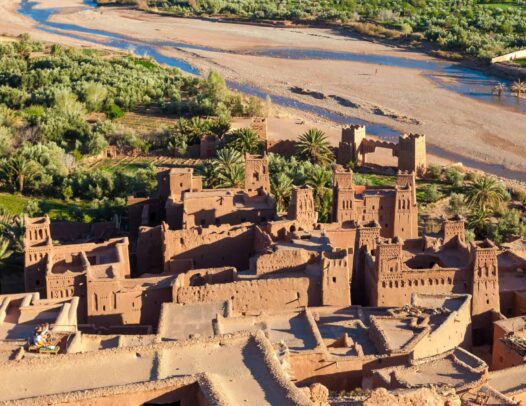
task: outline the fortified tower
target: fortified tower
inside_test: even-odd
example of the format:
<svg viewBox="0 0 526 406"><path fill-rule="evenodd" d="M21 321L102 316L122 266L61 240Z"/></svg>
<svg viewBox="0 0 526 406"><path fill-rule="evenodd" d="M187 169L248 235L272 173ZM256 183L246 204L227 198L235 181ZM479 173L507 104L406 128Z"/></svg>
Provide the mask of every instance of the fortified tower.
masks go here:
<svg viewBox="0 0 526 406"><path fill-rule="evenodd" d="M350 281L349 274L349 267L347 253L344 249L336 252L324 252L322 255L322 305L334 306L338 306L342 307L351 305Z"/></svg>
<svg viewBox="0 0 526 406"><path fill-rule="evenodd" d="M45 282L46 266L46 258L51 254L53 249L50 227L50 218L46 215L45 217L33 218L25 217L24 255L25 269L24 273L25 283L25 290L29 292L36 291L41 293L43 297L45 296L46 280Z"/></svg>
<svg viewBox="0 0 526 406"><path fill-rule="evenodd" d="M423 175L427 169L426 152L426 144L425 135L421 134L404 134L399 139L399 156L398 169L413 172L419 175Z"/></svg>
<svg viewBox="0 0 526 406"><path fill-rule="evenodd" d="M352 170L339 167L335 169L333 176L333 202L332 215L333 221L342 224L354 220L354 207L353 200L354 202L353 180L353 174Z"/></svg>
<svg viewBox="0 0 526 406"><path fill-rule="evenodd" d="M473 345L483 345L491 342L493 317L492 319L492 311L500 312L499 282L498 273L497 248L493 242L486 240L481 242L472 243L473 268L472 291L472 323Z"/></svg>
<svg viewBox="0 0 526 406"><path fill-rule="evenodd" d="M403 244L401 240L396 238L379 240L376 249L376 278L370 290L372 294L372 302L368 305L375 306L385 306L393 300L388 296L396 292L391 289L396 287L397 289L402 270L402 248Z"/></svg>
<svg viewBox="0 0 526 406"><path fill-rule="evenodd" d="M465 244L465 221L463 217L458 215L452 217L443 221L442 231L443 237L443 243L444 245L456 238L461 242Z"/></svg>
<svg viewBox="0 0 526 406"><path fill-rule="evenodd" d="M381 227L377 222L373 221L372 222L365 224L358 225L354 259L352 274L353 285L352 283L352 292L353 304L365 304L366 296L363 287L366 286L366 277L365 272L367 268L366 263L369 255L375 258L377 242L380 237Z"/></svg>
<svg viewBox="0 0 526 406"><path fill-rule="evenodd" d="M393 229L393 235L405 239L418 238L418 208L416 198L416 187L415 172L399 171L397 175L397 184L395 188L394 216Z"/></svg>
<svg viewBox="0 0 526 406"><path fill-rule="evenodd" d="M287 218L290 220L294 220L298 223L299 227L307 231L311 231L317 222L317 213L315 210L313 194L312 188L308 186L303 186L299 187L293 187L291 197L288 209Z"/></svg>
<svg viewBox="0 0 526 406"><path fill-rule="evenodd" d="M252 117L250 126L251 130L255 132L258 136L258 138L262 141L267 141L267 119L264 117Z"/></svg>
<svg viewBox="0 0 526 406"><path fill-rule="evenodd" d="M245 192L256 192L266 194L270 194L270 182L268 166L268 158L266 154L262 155L254 155L246 154L245 159Z"/></svg>
<svg viewBox="0 0 526 406"><path fill-rule="evenodd" d="M366 137L366 130L365 126L357 125L352 125L347 127L343 127L341 141L338 148L337 161L339 164L346 165L351 161L364 161L365 156L362 152L362 143Z"/></svg>

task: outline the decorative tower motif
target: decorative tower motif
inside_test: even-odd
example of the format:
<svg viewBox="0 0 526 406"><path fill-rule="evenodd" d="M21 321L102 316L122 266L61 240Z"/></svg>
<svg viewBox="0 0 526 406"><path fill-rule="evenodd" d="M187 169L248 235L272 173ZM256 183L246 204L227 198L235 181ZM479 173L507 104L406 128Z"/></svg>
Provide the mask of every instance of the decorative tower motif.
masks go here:
<svg viewBox="0 0 526 406"><path fill-rule="evenodd" d="M349 268L347 253L344 249L336 252L326 252L322 254L322 267L323 271L322 282L322 304L332 306L349 306L351 303Z"/></svg>
<svg viewBox="0 0 526 406"><path fill-rule="evenodd" d="M370 305L377 306L384 306L393 301L389 297L392 288L398 287L399 279L401 279L402 267L402 249L403 243L400 239L396 237L392 239L379 240L376 249L376 279L372 291L372 299Z"/></svg>
<svg viewBox="0 0 526 406"><path fill-rule="evenodd" d="M332 215L333 221L341 224L355 220L354 219L354 206L353 175L352 170L339 167L335 169L333 176L333 202Z"/></svg>
<svg viewBox="0 0 526 406"><path fill-rule="evenodd" d="M351 161L357 162L360 161L365 162L365 154L362 153L362 143L366 137L366 130L365 126L355 125L342 128L342 134L341 141L338 148L337 161L339 164L346 165Z"/></svg>
<svg viewBox="0 0 526 406"><path fill-rule="evenodd" d="M245 192L256 192L264 194L270 194L270 182L268 166L268 158L266 154L262 155L251 155L247 154L245 158Z"/></svg>
<svg viewBox="0 0 526 406"><path fill-rule="evenodd" d="M465 243L465 221L463 217L458 215L452 217L443 221L442 231L443 237L443 244L446 244L456 238L462 243Z"/></svg>
<svg viewBox="0 0 526 406"><path fill-rule="evenodd" d="M416 198L416 181L414 172L399 171L397 175L397 183L395 187L394 217L393 228L393 235L405 239L418 238L418 208Z"/></svg>
<svg viewBox="0 0 526 406"><path fill-rule="evenodd" d="M425 135L421 134L404 134L399 139L399 144L398 148L399 152L399 156L398 168L405 171L414 172L420 176L424 174L427 168L426 153L426 142Z"/></svg>
<svg viewBox="0 0 526 406"><path fill-rule="evenodd" d="M486 240L482 242L472 243L473 268L472 279L472 323L473 345L483 345L491 342L493 317L492 319L492 311L500 312L499 282L498 273L497 248L493 242Z"/></svg>
<svg viewBox="0 0 526 406"><path fill-rule="evenodd" d="M315 210L313 194L312 188L308 186L293 187L287 215L288 220L294 220L298 223L299 227L307 231L312 230L317 222L317 213Z"/></svg>
<svg viewBox="0 0 526 406"><path fill-rule="evenodd" d="M267 141L267 119L264 117L252 117L250 127L258 136L261 141Z"/></svg>
<svg viewBox="0 0 526 406"><path fill-rule="evenodd" d="M35 291L40 292L45 298L46 284L45 278L46 270L46 260L53 250L50 227L50 221L48 216L43 217L33 218L25 217L24 257L25 265L24 271L25 285L26 291Z"/></svg>

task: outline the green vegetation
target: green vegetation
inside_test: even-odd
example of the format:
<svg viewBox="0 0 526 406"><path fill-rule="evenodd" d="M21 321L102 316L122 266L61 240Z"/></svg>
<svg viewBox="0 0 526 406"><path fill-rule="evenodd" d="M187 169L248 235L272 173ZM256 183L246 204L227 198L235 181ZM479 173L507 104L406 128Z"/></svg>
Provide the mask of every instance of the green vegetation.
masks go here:
<svg viewBox="0 0 526 406"><path fill-rule="evenodd" d="M287 20L299 22L321 22L347 25L364 34L391 38L395 37L416 39L423 37L439 45L443 50L457 52L476 57L486 59L526 47L526 3L520 0L514 1L458 0L454 1L444 0L379 0L375 1L363 0L301 0L261 1L255 0L150 0L140 2L140 8L156 12L168 13L180 16L216 16L254 20Z"/></svg>
<svg viewBox="0 0 526 406"><path fill-rule="evenodd" d="M48 215L55 220L73 220L80 221L109 220L122 215L126 209L126 197L135 193L152 194L156 186L156 169L146 160L126 163L98 162L100 153L111 145L121 152L141 153L153 149L179 151L199 142L201 137L212 134L222 136L228 131L231 116L261 114L264 104L257 99L230 92L222 78L214 71L205 79L183 75L179 70L161 67L153 60L95 50L81 50L55 45L46 47L24 35L17 41L0 43L0 217L0 252L2 259L8 253L20 254L12 226L20 223L23 231L23 215ZM126 114L133 111L156 111L172 124L144 132L126 127Z"/></svg>

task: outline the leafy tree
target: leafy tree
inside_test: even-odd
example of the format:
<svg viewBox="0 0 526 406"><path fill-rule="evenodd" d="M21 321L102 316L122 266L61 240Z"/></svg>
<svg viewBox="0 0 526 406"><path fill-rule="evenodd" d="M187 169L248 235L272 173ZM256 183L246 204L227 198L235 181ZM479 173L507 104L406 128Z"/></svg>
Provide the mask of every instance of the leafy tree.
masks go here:
<svg viewBox="0 0 526 406"><path fill-rule="evenodd" d="M507 194L502 184L494 177L485 176L477 179L468 187L466 197L468 205L477 210L484 212L488 212L489 210L493 210L507 199Z"/></svg>
<svg viewBox="0 0 526 406"><path fill-rule="evenodd" d="M9 186L20 193L23 193L25 188L35 180L37 176L38 165L34 161L23 156L23 155L19 153L11 156L11 157L0 160L0 175Z"/></svg>
<svg viewBox="0 0 526 406"><path fill-rule="evenodd" d="M331 196L330 191L331 191L330 187L332 182L332 175L329 169L318 165L316 165L309 172L305 183L313 188L313 192L315 205L319 214L319 221L324 222L329 221L331 206L327 204L327 202Z"/></svg>
<svg viewBox="0 0 526 406"><path fill-rule="evenodd" d="M103 85L99 83L91 82L85 85L83 92L83 99L89 111L100 111L107 97L108 93L107 88Z"/></svg>
<svg viewBox="0 0 526 406"><path fill-rule="evenodd" d="M302 156L314 163L319 164L325 164L330 162L333 160L333 156L330 145L324 132L318 129L310 129L299 137L298 144L298 150Z"/></svg>
<svg viewBox="0 0 526 406"><path fill-rule="evenodd" d="M13 254L13 250L12 252L11 247L10 241L6 238L2 236L0 236L0 264L1 264Z"/></svg>
<svg viewBox="0 0 526 406"><path fill-rule="evenodd" d="M239 152L244 156L246 154L255 154L259 152L261 148L261 144L260 140L258 136L254 131L249 128L243 128L234 131L227 135L226 143L227 147L234 149Z"/></svg>
<svg viewBox="0 0 526 406"><path fill-rule="evenodd" d="M278 211L283 211L287 208L292 189L292 180L284 173L278 173L271 177L271 192L273 196L276 201Z"/></svg>
<svg viewBox="0 0 526 406"><path fill-rule="evenodd" d="M498 244L505 242L509 239L516 238L526 238L526 224L523 219L521 213L515 209L507 210L502 217L498 219L497 223L493 227L491 234L491 238Z"/></svg>

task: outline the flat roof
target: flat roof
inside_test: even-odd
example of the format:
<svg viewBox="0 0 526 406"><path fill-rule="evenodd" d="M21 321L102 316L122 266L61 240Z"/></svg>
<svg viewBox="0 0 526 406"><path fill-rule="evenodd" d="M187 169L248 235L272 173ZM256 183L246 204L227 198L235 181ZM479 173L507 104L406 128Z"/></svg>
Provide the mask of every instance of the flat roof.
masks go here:
<svg viewBox="0 0 526 406"><path fill-rule="evenodd" d="M204 341L200 340L159 343L145 346L103 350L82 354L66 354L57 356L0 363L0 401L18 400L66 393L150 382L177 376L194 376L205 371L221 391L224 398L230 404L286 405L307 404L307 398L283 376L278 363L264 347L270 345L262 334L255 335L239 334L233 336Z"/></svg>

